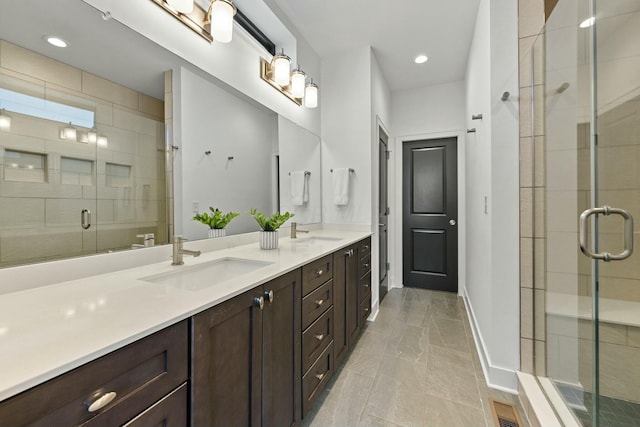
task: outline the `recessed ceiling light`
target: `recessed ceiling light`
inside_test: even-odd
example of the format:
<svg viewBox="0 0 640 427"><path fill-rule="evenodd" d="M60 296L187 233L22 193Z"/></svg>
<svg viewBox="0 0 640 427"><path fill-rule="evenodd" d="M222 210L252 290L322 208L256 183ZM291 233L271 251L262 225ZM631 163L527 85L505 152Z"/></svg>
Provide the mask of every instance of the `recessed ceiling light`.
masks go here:
<svg viewBox="0 0 640 427"><path fill-rule="evenodd" d="M592 16L592 17L586 19L579 24L580 28L587 28L593 26L595 22L595 17Z"/></svg>
<svg viewBox="0 0 640 427"><path fill-rule="evenodd" d="M420 64L427 62L428 58L426 55L419 55L414 59L415 63Z"/></svg>
<svg viewBox="0 0 640 427"><path fill-rule="evenodd" d="M68 46L68 43L64 40L58 37L52 36L46 36L45 39L48 43L52 45L57 47L64 48Z"/></svg>

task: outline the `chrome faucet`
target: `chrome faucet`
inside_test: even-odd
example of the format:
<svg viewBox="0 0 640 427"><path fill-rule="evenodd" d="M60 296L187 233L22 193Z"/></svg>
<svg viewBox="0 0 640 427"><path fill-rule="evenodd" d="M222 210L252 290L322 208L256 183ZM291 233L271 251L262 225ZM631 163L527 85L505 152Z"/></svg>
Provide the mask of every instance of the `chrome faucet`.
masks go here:
<svg viewBox="0 0 640 427"><path fill-rule="evenodd" d="M309 233L309 230L299 229L297 228L298 224L299 223L293 222L291 224L291 237L292 239L296 239L297 238L297 234L298 232L305 233Z"/></svg>
<svg viewBox="0 0 640 427"><path fill-rule="evenodd" d="M174 236L173 243L173 257L172 255L173 260L171 265L184 265L183 259L183 255L190 255L196 257L201 255L201 251L195 251L183 249L183 244L185 240L182 236Z"/></svg>

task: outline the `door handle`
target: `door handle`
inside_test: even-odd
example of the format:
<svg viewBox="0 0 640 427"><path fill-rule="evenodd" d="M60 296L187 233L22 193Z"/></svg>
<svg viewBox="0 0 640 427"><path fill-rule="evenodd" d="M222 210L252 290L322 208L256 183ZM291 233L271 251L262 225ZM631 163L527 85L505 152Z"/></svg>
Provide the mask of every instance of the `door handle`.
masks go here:
<svg viewBox="0 0 640 427"><path fill-rule="evenodd" d="M455 226L457 223L455 219L451 219L450 218L449 223L451 226Z"/></svg>
<svg viewBox="0 0 640 427"><path fill-rule="evenodd" d="M88 209L82 209L81 214L81 224L82 228L86 230L90 228L91 226L91 211Z"/></svg>
<svg viewBox="0 0 640 427"><path fill-rule="evenodd" d="M609 206L604 206L600 208L591 208L584 211L580 216L579 242L581 251L587 256L593 259L600 260L607 262L614 260L619 261L629 258L633 252L633 217L626 211L622 209L612 208ZM603 215L607 216L612 214L622 216L624 220L624 251L619 254L612 254L608 252L596 253L592 252L588 246L587 240L588 230L588 218L593 215Z"/></svg>

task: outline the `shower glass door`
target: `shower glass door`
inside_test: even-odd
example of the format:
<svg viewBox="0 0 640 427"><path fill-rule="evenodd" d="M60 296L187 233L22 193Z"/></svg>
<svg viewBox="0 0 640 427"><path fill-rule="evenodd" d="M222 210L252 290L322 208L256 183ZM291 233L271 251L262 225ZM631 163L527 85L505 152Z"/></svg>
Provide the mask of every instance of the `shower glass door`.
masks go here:
<svg viewBox="0 0 640 427"><path fill-rule="evenodd" d="M539 376L546 376L554 390L545 387L559 414L563 414L582 426L640 427L640 257L632 249L640 243L632 225L633 218L640 218L640 0L560 0L548 18L545 30L536 43L543 55L534 56L534 76L539 69L539 88L533 95L544 100L533 120L539 131L544 174L534 204L541 212L536 217L537 232L535 265L540 273L535 277L544 289L545 318L536 324L536 339L544 343L543 362L536 370Z"/></svg>

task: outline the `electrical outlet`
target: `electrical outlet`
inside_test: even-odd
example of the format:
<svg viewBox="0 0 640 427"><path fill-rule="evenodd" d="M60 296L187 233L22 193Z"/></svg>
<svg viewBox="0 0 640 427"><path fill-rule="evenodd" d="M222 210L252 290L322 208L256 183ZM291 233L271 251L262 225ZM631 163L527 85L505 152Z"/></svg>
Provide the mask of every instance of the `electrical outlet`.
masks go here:
<svg viewBox="0 0 640 427"><path fill-rule="evenodd" d="M194 201L192 205L192 209L193 213L199 213L199 203L198 201Z"/></svg>

